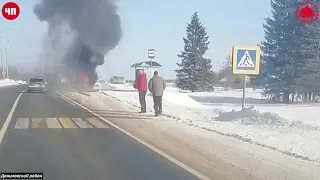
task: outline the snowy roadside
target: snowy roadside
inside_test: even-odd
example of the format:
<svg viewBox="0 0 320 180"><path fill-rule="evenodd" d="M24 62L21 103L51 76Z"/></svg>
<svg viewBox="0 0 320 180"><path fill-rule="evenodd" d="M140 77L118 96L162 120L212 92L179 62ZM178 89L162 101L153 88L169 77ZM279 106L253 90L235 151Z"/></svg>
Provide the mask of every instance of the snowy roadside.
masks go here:
<svg viewBox="0 0 320 180"><path fill-rule="evenodd" d="M22 84L25 82L21 81L17 81L9 79L2 79L4 80L0 80L0 87L9 86Z"/></svg>
<svg viewBox="0 0 320 180"><path fill-rule="evenodd" d="M118 101L114 98L104 95L102 91L97 91L93 92L87 92L87 96L80 93L65 93L66 96L88 108L92 111L102 116L115 125L127 131L131 134L152 145L189 166L213 179L241 179L254 180L287 179L295 180L308 179L319 179L320 176L319 171L320 165L316 163L300 160L290 156L286 156L272 150L237 140L237 139L224 136L208 131L181 123L166 117L154 117L151 112L144 114L137 113L138 109L136 107L125 104Z"/></svg>
<svg viewBox="0 0 320 180"><path fill-rule="evenodd" d="M180 93L173 88L169 87L164 95L164 112L165 116L188 125L193 126L225 135L272 149L299 158L320 163L320 129L319 122L313 119L307 118L316 114L320 110L320 106L296 106L261 104L257 102L254 104L258 110L253 109L242 113L236 112L229 112L233 109L237 110L240 106L233 101L232 97L237 98L242 91L210 93ZM117 87L113 87L113 91L103 91L103 94L97 92L97 95L102 96L107 95L123 103L139 109L138 93L128 87L127 86L126 91L114 91L116 89L121 89L121 84ZM204 105L196 101L188 96L191 96L201 102L201 98L207 100L207 103L210 104L210 98L209 94L216 97L226 98L231 103L220 103L213 105ZM258 91L247 95L254 101L263 100ZM146 98L147 101L148 111L152 112L152 98L149 93ZM298 118L288 120L280 116L290 116L290 112L299 114ZM304 117L309 120L304 121L298 119ZM274 112L279 112L278 115Z"/></svg>

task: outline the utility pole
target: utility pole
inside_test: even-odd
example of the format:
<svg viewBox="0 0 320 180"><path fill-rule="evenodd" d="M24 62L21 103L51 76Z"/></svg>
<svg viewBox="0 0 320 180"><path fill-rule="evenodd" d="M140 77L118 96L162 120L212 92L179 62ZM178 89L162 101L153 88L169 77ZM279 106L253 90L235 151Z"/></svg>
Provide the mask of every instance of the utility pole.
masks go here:
<svg viewBox="0 0 320 180"><path fill-rule="evenodd" d="M6 69L6 78L9 78L9 68L8 64L7 51L7 46L10 41L7 41L5 45L5 55Z"/></svg>
<svg viewBox="0 0 320 180"><path fill-rule="evenodd" d="M8 69L4 63L3 58L3 53L2 38L2 33L4 30L4 28L3 30L1 26L0 29L0 55L2 70L2 79L5 79L6 77L6 73L5 69L9 70ZM12 28L6 28L5 30L9 30Z"/></svg>
<svg viewBox="0 0 320 180"><path fill-rule="evenodd" d="M5 79L5 67L3 59L2 43L2 37L0 37L0 56L1 60L2 72L2 79Z"/></svg>

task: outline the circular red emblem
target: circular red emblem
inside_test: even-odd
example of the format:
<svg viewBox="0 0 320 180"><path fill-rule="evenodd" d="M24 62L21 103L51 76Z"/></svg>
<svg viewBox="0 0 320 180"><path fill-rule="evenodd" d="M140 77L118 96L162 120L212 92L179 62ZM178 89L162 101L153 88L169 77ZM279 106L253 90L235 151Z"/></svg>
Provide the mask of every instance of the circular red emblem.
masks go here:
<svg viewBox="0 0 320 180"><path fill-rule="evenodd" d="M14 2L8 2L4 4L2 8L2 14L5 19L10 20L15 20L20 14L20 7Z"/></svg>
<svg viewBox="0 0 320 180"><path fill-rule="evenodd" d="M306 2L301 2L299 6L296 9L296 20L304 24L311 24L318 20L319 16L319 10L315 4L313 2L305 1Z"/></svg>

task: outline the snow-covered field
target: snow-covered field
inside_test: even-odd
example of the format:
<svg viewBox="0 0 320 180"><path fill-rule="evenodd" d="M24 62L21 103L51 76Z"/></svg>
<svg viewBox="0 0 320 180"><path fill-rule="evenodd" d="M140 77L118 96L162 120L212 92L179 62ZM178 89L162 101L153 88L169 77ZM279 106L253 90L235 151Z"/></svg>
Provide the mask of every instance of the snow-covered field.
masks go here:
<svg viewBox="0 0 320 180"><path fill-rule="evenodd" d="M0 87L7 86L16 85L25 83L22 81L17 81L9 79L4 79L2 80L1 78L0 83Z"/></svg>
<svg viewBox="0 0 320 180"><path fill-rule="evenodd" d="M176 88L168 86L164 94L163 99L164 103L163 107L164 115L173 119L189 125L215 132L221 134L234 137L239 139L273 149L292 156L320 163L320 119L316 116L320 110L320 104L296 105L288 105L271 103L260 95L261 90L246 89L246 95L247 99L246 102L249 109L240 113L241 106L242 90L233 90L225 91L217 88L215 92L187 93L181 93ZM117 85L109 84L106 87L113 90L104 90L103 95L107 95L122 102L131 106L139 107L138 93L133 89L132 84ZM152 107L153 105L152 98L149 93L146 98L149 111L153 111Z"/></svg>

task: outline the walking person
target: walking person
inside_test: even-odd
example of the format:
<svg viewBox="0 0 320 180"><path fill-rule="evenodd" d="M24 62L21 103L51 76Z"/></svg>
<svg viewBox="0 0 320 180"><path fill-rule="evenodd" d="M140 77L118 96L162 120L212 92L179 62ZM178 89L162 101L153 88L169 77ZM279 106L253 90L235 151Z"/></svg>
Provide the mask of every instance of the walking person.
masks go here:
<svg viewBox="0 0 320 180"><path fill-rule="evenodd" d="M136 86L138 90L139 94L139 101L141 106L141 110L140 113L146 113L146 101L145 99L147 91L147 82L146 75L143 70L140 70L139 73L137 80L137 86Z"/></svg>
<svg viewBox="0 0 320 180"><path fill-rule="evenodd" d="M158 116L162 114L162 101L163 91L165 90L166 86L164 79L160 76L159 75L157 70L156 72L155 70L154 75L150 80L148 84L148 88L151 93L152 93L154 104L155 116Z"/></svg>

